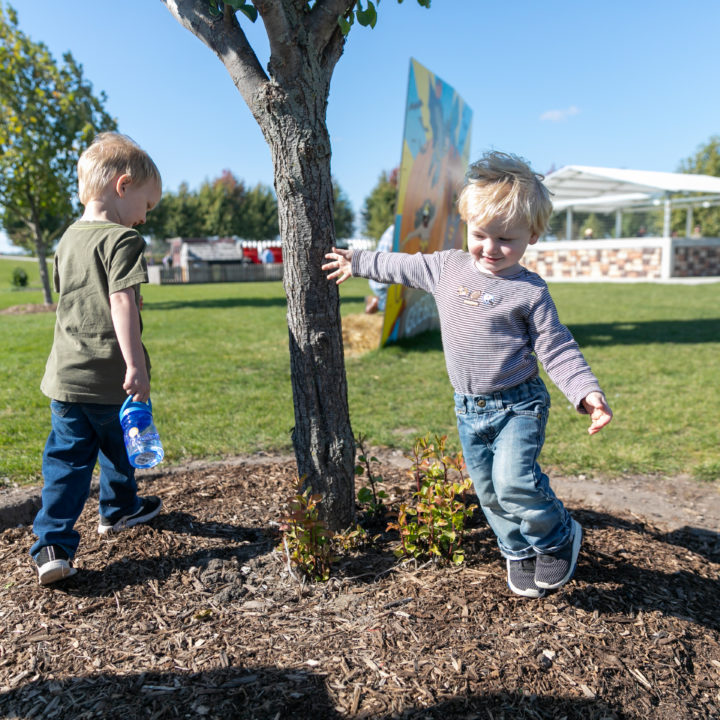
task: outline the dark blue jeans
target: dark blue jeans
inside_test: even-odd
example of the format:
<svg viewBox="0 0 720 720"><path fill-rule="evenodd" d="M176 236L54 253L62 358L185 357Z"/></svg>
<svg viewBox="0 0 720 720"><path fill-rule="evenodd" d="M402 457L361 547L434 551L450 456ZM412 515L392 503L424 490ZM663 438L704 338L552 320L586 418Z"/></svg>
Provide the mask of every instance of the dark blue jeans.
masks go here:
<svg viewBox="0 0 720 720"><path fill-rule="evenodd" d="M570 516L560 500L556 497L538 463L538 457L543 446L550 405L550 397L542 380L537 377L515 387L488 395L473 395L455 394L455 406L459 435L468 472L472 480L484 513L497 538L501 553L507 558L520 559L533 556L538 552L553 553L571 541L572 528Z"/></svg>
<svg viewBox="0 0 720 720"><path fill-rule="evenodd" d="M33 529L38 539L29 552L34 557L44 545L61 545L73 558L81 537L74 527L89 496L92 474L98 459L100 467L99 507L101 516L112 519L138 511L141 502L138 497L134 468L130 465L125 448L122 431L118 416L120 405L107 405L63 402L52 400L50 404L52 417L52 426L43 455L43 475L42 506L35 519Z"/></svg>

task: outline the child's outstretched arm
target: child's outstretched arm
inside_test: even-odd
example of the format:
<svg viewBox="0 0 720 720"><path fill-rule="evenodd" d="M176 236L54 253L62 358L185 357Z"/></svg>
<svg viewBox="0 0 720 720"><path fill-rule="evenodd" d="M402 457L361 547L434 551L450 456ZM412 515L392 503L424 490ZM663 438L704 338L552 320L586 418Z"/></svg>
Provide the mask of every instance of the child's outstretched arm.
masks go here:
<svg viewBox="0 0 720 720"><path fill-rule="evenodd" d="M322 270L330 272L327 279L336 279L336 284L340 284L352 276L352 270L351 263L353 251L349 249L338 249L333 247L332 252L325 255L326 259L332 261L321 266Z"/></svg>
<svg viewBox="0 0 720 720"><path fill-rule="evenodd" d="M594 434L610 422L613 416L612 412L603 393L595 391L588 394L582 401L583 406L592 419L592 424L588 430L589 434Z"/></svg>
<svg viewBox="0 0 720 720"><path fill-rule="evenodd" d="M127 394L133 396L133 400L146 402L150 394L150 384L142 345L139 315L133 288L129 288L110 294L111 317L122 355L126 364L126 372L123 387Z"/></svg>

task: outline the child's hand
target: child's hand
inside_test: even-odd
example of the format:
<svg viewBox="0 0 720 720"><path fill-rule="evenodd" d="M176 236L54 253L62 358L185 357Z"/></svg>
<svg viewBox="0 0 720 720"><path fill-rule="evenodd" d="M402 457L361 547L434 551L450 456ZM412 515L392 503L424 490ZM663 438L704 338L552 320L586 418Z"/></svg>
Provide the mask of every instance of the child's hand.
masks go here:
<svg viewBox="0 0 720 720"><path fill-rule="evenodd" d="M588 394L582 401L583 406L590 416L592 420L592 424L588 430L589 434L594 434L611 421L613 415L604 395L600 392L596 391Z"/></svg>
<svg viewBox="0 0 720 720"><path fill-rule="evenodd" d="M337 249L333 247L331 252L325 256L330 262L321 266L322 271L330 271L328 279L336 278L336 284L340 284L352 276L351 262L352 254L352 250Z"/></svg>
<svg viewBox="0 0 720 720"><path fill-rule="evenodd" d="M128 395L132 395L134 401L142 402L146 402L150 395L150 384L147 372L141 370L137 368L128 368L126 372L125 380L123 384L123 388Z"/></svg>

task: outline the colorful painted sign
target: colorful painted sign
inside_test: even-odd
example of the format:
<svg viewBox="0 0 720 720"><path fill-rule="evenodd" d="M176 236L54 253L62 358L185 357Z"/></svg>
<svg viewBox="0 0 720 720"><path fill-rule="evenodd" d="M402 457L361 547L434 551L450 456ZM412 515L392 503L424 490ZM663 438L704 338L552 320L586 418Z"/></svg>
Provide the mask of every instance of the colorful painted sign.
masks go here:
<svg viewBox="0 0 720 720"><path fill-rule="evenodd" d="M468 166L472 111L454 89L413 59L410 65L402 156L399 179L393 251L431 253L440 250L463 247L464 234L455 203ZM393 285L388 290L381 345L440 326L434 299L423 291Z"/></svg>

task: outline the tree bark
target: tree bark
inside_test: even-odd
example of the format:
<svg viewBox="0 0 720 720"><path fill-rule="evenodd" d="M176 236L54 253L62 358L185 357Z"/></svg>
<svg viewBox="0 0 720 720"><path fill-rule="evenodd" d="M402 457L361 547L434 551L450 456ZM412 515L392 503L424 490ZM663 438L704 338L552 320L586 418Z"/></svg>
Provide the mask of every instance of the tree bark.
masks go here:
<svg viewBox="0 0 720 720"><path fill-rule="evenodd" d="M275 169L275 184L284 257L284 287L287 296L291 375L295 415L293 442L299 473L314 490L322 495L321 511L329 526L336 530L347 528L354 521L354 440L350 424L337 286L326 278L321 270L325 254L334 245L333 196L330 167L330 144L324 121L275 112L270 113L263 130L270 147Z"/></svg>
<svg viewBox="0 0 720 720"><path fill-rule="evenodd" d="M38 260L40 277L43 287L44 305L52 305L52 296L49 275L47 268L46 246L42 237L38 237L39 231L36 227L35 232L36 236L35 241L35 247Z"/></svg>

